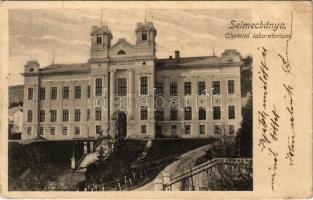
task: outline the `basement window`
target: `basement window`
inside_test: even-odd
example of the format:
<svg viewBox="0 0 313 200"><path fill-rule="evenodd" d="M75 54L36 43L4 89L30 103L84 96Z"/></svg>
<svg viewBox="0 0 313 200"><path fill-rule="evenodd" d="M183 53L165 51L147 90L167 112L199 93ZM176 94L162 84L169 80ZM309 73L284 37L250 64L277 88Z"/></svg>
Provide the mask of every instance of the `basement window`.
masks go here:
<svg viewBox="0 0 313 200"><path fill-rule="evenodd" d="M146 134L147 132L147 126L145 125L141 125L141 132L142 134Z"/></svg>
<svg viewBox="0 0 313 200"><path fill-rule="evenodd" d="M191 134L191 125L185 125L185 134Z"/></svg>

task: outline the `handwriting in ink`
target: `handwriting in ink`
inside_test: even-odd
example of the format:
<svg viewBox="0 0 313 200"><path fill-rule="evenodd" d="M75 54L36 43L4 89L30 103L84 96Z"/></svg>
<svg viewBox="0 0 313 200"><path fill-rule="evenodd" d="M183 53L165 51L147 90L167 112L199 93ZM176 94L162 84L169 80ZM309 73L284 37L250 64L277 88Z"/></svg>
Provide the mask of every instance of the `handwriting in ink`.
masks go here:
<svg viewBox="0 0 313 200"><path fill-rule="evenodd" d="M273 163L272 167L267 168L270 170L272 170L271 181L271 188L274 193L275 189L275 183L277 172L278 155L278 152L274 152L271 148L267 149L269 150L269 155L272 155L273 157Z"/></svg>
<svg viewBox="0 0 313 200"><path fill-rule="evenodd" d="M259 70L258 75L259 73L259 78L262 84L261 88L263 88L263 106L264 110L266 110L267 98L268 90L267 92L268 79L269 75L268 73L269 69L267 65L267 52L268 50L264 47L262 47L262 59L260 63Z"/></svg>
<svg viewBox="0 0 313 200"><path fill-rule="evenodd" d="M266 145L271 143L267 136L267 121L266 123L268 115L265 111L258 111L258 124L261 125L262 136L259 140L258 146L262 147L261 148L261 151L263 151L266 146Z"/></svg>
<svg viewBox="0 0 313 200"><path fill-rule="evenodd" d="M285 55L284 56L280 54L277 55L281 58L282 63L282 67L283 71L287 73L291 73L292 68L291 67L289 60L289 43L292 38L292 32L293 18L293 14L291 11L291 25L290 34L290 38L287 39L286 42Z"/></svg>
<svg viewBox="0 0 313 200"><path fill-rule="evenodd" d="M273 117L270 118L270 120L271 132L269 133L272 139L276 142L278 141L277 134L279 126L278 122L280 117L277 113L275 106L274 104L274 107L272 111Z"/></svg>
<svg viewBox="0 0 313 200"><path fill-rule="evenodd" d="M288 136L288 151L286 157L289 161L290 165L293 165L293 160L295 148L295 135L296 137L295 130L295 122L294 113L293 94L293 89L295 88L289 85L283 84L284 87L286 92L287 92L288 96L284 95L285 100L287 98L289 99L289 103L287 107L286 105L286 110L288 111L289 115L289 119L291 130L291 136Z"/></svg>

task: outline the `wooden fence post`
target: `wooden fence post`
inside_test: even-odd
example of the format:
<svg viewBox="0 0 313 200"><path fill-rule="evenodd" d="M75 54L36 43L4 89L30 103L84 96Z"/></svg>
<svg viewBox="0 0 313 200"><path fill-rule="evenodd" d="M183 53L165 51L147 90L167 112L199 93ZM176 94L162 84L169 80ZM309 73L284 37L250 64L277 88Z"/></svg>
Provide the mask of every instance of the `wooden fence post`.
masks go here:
<svg viewBox="0 0 313 200"><path fill-rule="evenodd" d="M163 191L163 183L162 179L158 178L156 180L155 178L154 185L155 187L155 191Z"/></svg>
<svg viewBox="0 0 313 200"><path fill-rule="evenodd" d="M171 188L167 187L168 183L170 183L171 179L171 174L168 172L164 172L163 175L163 184L165 188L166 191L169 191L170 189Z"/></svg>

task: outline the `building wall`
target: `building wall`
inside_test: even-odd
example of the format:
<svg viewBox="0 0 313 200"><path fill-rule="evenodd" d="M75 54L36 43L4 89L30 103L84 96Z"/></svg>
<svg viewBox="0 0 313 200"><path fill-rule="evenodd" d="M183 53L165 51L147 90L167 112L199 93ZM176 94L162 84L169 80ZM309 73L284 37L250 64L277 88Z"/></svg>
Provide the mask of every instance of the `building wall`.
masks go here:
<svg viewBox="0 0 313 200"><path fill-rule="evenodd" d="M155 120L153 90L156 82L162 82L165 101L164 116L164 120L157 122L159 131L163 135L169 137L175 136L184 138L195 137L207 137L214 136L213 124L221 124L224 132L227 136L229 124L235 124L236 129L240 128L241 114L240 73L240 66L210 67L201 67L162 69L155 69L154 63L154 59L147 60L144 66L140 60L132 64L131 67L115 64L110 66L106 65L92 65L91 73L80 74L41 76L40 82L38 76L30 77L25 77L24 118L24 128L23 139L28 139L36 136L38 127L44 127L44 132L42 136L48 139L61 139L97 137L96 129L96 125L100 125L104 133L108 133L109 118L114 112L121 111L127 113L127 136L133 138L153 138L155 134ZM110 86L112 83L109 78L114 78L114 85L119 78L126 78L127 86L127 92L135 95L118 97L118 102L113 108L108 99L115 93L116 87ZM170 120L170 82L177 82L178 97L180 98L180 108L178 111L178 118L175 122ZM103 95L101 98L106 102L99 104L103 108L101 120L95 120L96 99L95 94L95 82L96 78L101 78L103 85ZM148 95L140 95L140 76L148 76ZM221 94L217 96L212 96L212 81L219 80L221 84ZM207 96L198 96L198 81L206 81ZM221 120L213 120L212 105L221 105ZM140 120L140 105L148 105L148 120ZM207 110L206 115L206 120L199 120L196 107L206 106ZM192 120L184 120L184 107L188 105L192 106ZM184 82L191 81L192 96L184 96ZM38 82L41 88L45 88L46 92L46 99L38 101ZM236 116L234 120L228 119L228 106L234 104ZM228 80L235 80L235 94L228 94ZM62 99L62 91L64 86L69 86L70 90L69 99ZM38 110L45 110L45 122L38 123ZM75 86L81 86L81 99L75 99L74 94ZM69 122L63 122L62 118L63 109L69 109ZM57 110L57 122L50 122L50 110ZM81 119L78 123L74 119L74 113L75 109L80 109L81 113ZM27 100L29 86L34 88L34 95L33 100ZM57 87L57 100L51 99L51 87ZM33 110L33 118L32 122L27 122L27 110ZM199 134L199 124L206 125L206 134ZM177 125L177 134L172 136L171 125ZM147 134L141 134L141 125L147 125ZM185 125L191 125L191 134L185 134ZM80 127L80 134L75 136L74 129L75 126ZM55 135L50 135L50 128L53 126L57 130ZM64 135L62 132L63 126L68 126L68 134ZM91 91L91 97L87 98L87 90L89 84ZM90 120L87 121L87 110L90 109ZM27 133L27 127L32 127L32 134Z"/></svg>
<svg viewBox="0 0 313 200"><path fill-rule="evenodd" d="M161 135L171 136L171 125L177 125L177 137L181 137L186 138L218 136L214 134L213 124L219 124L223 127L224 134L228 135L228 124L234 124L237 131L240 126L241 116L241 105L240 82L240 65L236 66L214 67L203 67L199 68L195 67L188 68L162 69L156 71L156 82L161 82L164 86L164 96L166 100L166 104L164 112L164 120L156 122L162 127ZM178 92L178 96L180 99L180 109L178 109L178 121L171 121L170 116L170 108L169 104L170 92L169 90L170 86L170 82L177 82ZM220 81L221 91L221 95L213 95L211 90L213 81ZM206 106L207 110L206 115L206 120L198 120L198 111L195 109L202 106ZM213 113L212 106L217 106L221 106L221 120L213 120ZM192 120L184 120L184 107L188 105L192 107ZM198 81L204 81L206 86L207 91L206 95L198 95ZM184 96L184 82L191 82L192 95L188 96ZM235 94L228 94L228 80L235 80ZM228 119L228 105L235 105L235 119ZM199 134L199 128L200 124L206 125L206 134ZM191 134L185 134L185 125L191 125Z"/></svg>
<svg viewBox="0 0 313 200"><path fill-rule="evenodd" d="M214 124L220 124L223 130L222 134L228 135L228 124L234 124L236 129L240 127L241 115L240 72L240 55L232 50L223 52L221 63L204 65L182 66L178 65L173 67L157 66L157 60L155 56L155 39L156 32L151 22L145 24L138 24L136 31L136 45L132 45L122 38L115 45L110 46L112 37L108 27L93 28L92 37L91 59L88 64L90 71L75 71L75 68L71 73L53 72L47 73L39 70L39 64L35 61L31 61L25 66L23 128L22 139L32 139L39 135L50 140L57 140L97 138L101 134L96 132L96 126L101 126L102 134L114 134L115 120L114 116L119 112L125 113L127 117L127 138L154 138L157 132L166 137L178 137L189 138L214 136ZM165 100L164 120L155 122L155 108L154 89L157 82L162 82ZM170 120L170 109L168 105L170 97L170 84L174 80L177 84L178 96L181 100L180 109L178 113L178 118L175 122ZM198 81L205 81L206 89L212 88L212 83L215 79L221 82L221 94L213 97L210 90L203 96L198 96ZM112 101L117 88L117 81L120 77L126 79L128 96L117 97ZM140 79L143 75L148 78L148 95L140 95ZM206 120L198 120L197 103L207 105ZM212 105L221 105L221 120L213 120L212 114ZM192 106L192 120L184 120L184 106L183 102ZM188 97L184 96L184 81L191 81L193 96ZM227 91L227 80L235 80L235 94L229 95ZM140 120L140 106L148 106L148 120ZM102 81L102 96L96 96L95 82L99 77ZM234 105L236 116L234 120L228 120L228 105ZM81 98L77 100L74 96L75 86L81 86ZM69 86L69 99L63 99L62 92L64 86ZM50 116L50 110L57 110L57 122L51 122ZM39 88L45 88L46 92L45 100L39 100ZM62 119L64 109L69 109L69 121L65 123ZM51 99L51 87L57 87L57 99ZM45 122L39 122L39 110L45 110ZM148 41L141 41L141 30L148 33ZM75 109L80 109L80 121L75 121ZM28 100L28 88L33 88L33 99ZM101 109L101 120L96 120L96 109ZM205 134L199 134L199 125L205 125ZM185 125L191 125L191 134L185 134ZM174 136L171 132L171 125L177 125L177 130ZM28 110L32 110L32 120L27 122ZM97 44L97 38L101 36L103 44ZM68 133L63 135L63 127L68 127ZM80 134L75 134L75 127L80 127ZM90 86L90 97L86 97L88 86ZM51 127L55 127L55 134L51 135ZM90 110L90 119L87 119L87 110ZM147 133L141 133L144 125ZM43 134L39 131L41 127L44 128ZM123 54L118 53L123 50Z"/></svg>
<svg viewBox="0 0 313 200"><path fill-rule="evenodd" d="M38 81L37 85L30 84L29 81L33 81L34 78L25 77L24 106L25 110L24 115L24 127L23 138L34 138L39 134L43 137L51 140L56 139L83 138L89 137L87 117L87 109L90 101L87 97L87 86L90 85L90 78L89 74L72 74L70 75L59 75L43 76L37 77ZM74 96L74 90L75 86L81 86L81 98L77 100ZM34 100L28 100L28 87L34 87ZM45 88L45 100L38 100L39 88ZM80 121L74 121L74 113L75 109L80 109L81 112ZM69 86L69 99L63 99L63 87ZM69 118L68 122L63 122L63 110L69 109ZM57 99L51 99L51 87L57 87ZM56 110L57 112L56 122L51 122L50 110ZM45 118L44 122L39 122L39 114L40 110L45 110ZM28 110L33 110L33 117L32 122L27 122ZM80 135L74 135L74 126L80 127ZM65 136L63 132L63 126L68 127L68 132ZM55 135L50 134L51 127L55 127ZM32 132L30 135L27 131L28 127L32 127ZM43 133L39 133L39 127L43 127Z"/></svg>
<svg viewBox="0 0 313 200"><path fill-rule="evenodd" d="M38 91L39 77L36 75L32 76L25 76L24 79L24 94L23 115L23 130L21 138L26 140L27 139L31 139L35 137L37 132L38 124L37 117L38 119ZM33 99L31 100L28 99L28 88L32 88L33 90ZM32 121L30 122L27 121L27 117L29 109L30 110L32 110ZM29 132L28 128L29 129L31 130Z"/></svg>

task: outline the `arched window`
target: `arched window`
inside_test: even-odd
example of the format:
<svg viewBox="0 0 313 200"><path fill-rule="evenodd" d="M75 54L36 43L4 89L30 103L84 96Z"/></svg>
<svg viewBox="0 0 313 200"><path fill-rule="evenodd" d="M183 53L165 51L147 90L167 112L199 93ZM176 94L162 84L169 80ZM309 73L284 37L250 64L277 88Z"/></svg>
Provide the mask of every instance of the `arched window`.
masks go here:
<svg viewBox="0 0 313 200"><path fill-rule="evenodd" d="M120 55L125 55L127 53L123 50L119 50L117 54Z"/></svg>

